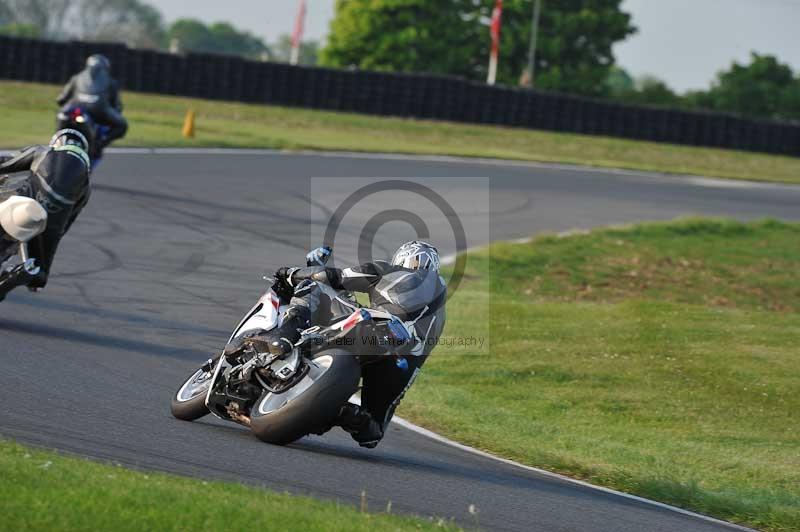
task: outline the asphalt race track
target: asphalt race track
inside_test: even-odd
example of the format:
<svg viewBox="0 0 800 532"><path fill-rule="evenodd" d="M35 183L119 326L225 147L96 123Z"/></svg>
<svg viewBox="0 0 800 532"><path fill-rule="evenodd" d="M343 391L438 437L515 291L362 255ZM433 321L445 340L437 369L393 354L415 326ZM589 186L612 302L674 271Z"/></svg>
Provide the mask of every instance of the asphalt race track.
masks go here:
<svg viewBox="0 0 800 532"><path fill-rule="evenodd" d="M176 421L169 413L169 398L190 371L223 345L230 331L263 289L262 274L302 261L313 234L350 189L346 177L490 178L490 205L480 198L472 202L473 211L462 211L470 247L492 239L522 238L534 233L695 214L732 216L743 219L766 217L800 219L800 188L527 165L310 154L255 153L167 153L117 153L109 155L96 175L92 201L62 244L47 291L36 295L17 290L0 307L0 402L0 434L20 441L135 466L209 478L228 479L357 504L363 489L371 510L382 511L391 500L393 511L454 519L468 528L477 525L467 508L473 504L479 511L477 522L482 529L528 531L712 531L731 527L530 472L461 451L394 425L376 450L361 450L339 428L323 437L310 437L285 448L262 444L243 428L208 418L192 423ZM453 195L469 198L471 180L453 180ZM376 246L386 252L397 245L386 235ZM404 228L385 226L390 237ZM475 198L489 197L484 185ZM453 253L454 246L444 243L443 253Z"/></svg>

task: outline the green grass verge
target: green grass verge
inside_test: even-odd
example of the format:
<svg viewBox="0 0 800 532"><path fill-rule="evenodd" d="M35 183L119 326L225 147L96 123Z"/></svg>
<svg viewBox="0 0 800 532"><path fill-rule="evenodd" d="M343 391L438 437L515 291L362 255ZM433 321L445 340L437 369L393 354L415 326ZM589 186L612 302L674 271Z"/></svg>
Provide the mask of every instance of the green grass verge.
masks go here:
<svg viewBox="0 0 800 532"><path fill-rule="evenodd" d="M143 530L250 530L313 531L345 530L350 531L395 530L455 530L452 524L379 513L361 513L352 507L230 483L192 479L158 473L144 473L24 447L15 443L0 440L0 529L13 531L90 530L138 531Z"/></svg>
<svg viewBox="0 0 800 532"><path fill-rule="evenodd" d="M470 256L464 284L449 305L447 336L474 335L482 307L490 302L491 354L440 345L402 405L400 414L461 442L530 464L665 502L771 530L800 530L800 270L800 225L769 221L749 224L712 220L686 220L675 222L596 231L586 235L539 238L529 244L499 243Z"/></svg>
<svg viewBox="0 0 800 532"><path fill-rule="evenodd" d="M715 149L697 148L629 140L498 127L380 117L259 105L249 105L127 92L123 97L131 126L128 137L118 144L122 146L202 146L340 150L490 157L532 161L553 162L754 180L800 183L800 159ZM12 147L45 141L52 132L58 86L0 81L0 105L4 111L4 127L0 133L0 146ZM192 140L183 139L180 133L186 111L191 108L197 111L197 136Z"/></svg>

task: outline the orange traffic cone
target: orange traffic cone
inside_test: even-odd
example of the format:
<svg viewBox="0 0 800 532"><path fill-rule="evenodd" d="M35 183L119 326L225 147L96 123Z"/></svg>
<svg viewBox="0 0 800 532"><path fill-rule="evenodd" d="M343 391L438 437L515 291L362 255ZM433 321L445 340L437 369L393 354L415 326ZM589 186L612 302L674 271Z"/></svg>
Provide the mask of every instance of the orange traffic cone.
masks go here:
<svg viewBox="0 0 800 532"><path fill-rule="evenodd" d="M191 109L187 113L185 118L183 127L182 132L183 137L188 138L193 138L195 133L195 111Z"/></svg>

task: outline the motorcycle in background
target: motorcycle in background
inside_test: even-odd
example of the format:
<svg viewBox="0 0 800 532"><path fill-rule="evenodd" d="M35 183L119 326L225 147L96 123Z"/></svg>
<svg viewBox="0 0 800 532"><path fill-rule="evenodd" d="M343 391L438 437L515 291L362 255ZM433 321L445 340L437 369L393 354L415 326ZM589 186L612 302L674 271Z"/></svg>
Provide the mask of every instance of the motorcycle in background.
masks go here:
<svg viewBox="0 0 800 532"><path fill-rule="evenodd" d="M81 104L77 103L68 105L60 110L57 116L57 130L64 129L74 129L80 131L86 138L89 144L89 155L91 162L91 170L93 171L99 164L102 159L102 154L110 128L106 126L96 123L89 113Z"/></svg>

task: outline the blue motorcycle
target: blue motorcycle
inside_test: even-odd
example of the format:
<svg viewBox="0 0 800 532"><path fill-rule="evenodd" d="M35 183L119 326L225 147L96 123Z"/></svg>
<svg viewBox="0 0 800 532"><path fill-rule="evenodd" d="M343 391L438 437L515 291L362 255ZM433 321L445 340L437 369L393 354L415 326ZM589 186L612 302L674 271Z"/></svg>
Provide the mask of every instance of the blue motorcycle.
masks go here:
<svg viewBox="0 0 800 532"><path fill-rule="evenodd" d="M82 104L70 104L60 110L57 116L57 129L63 129L68 128L80 131L86 138L89 143L89 154L91 161L91 170L94 171L101 161L103 149L106 143L110 129L108 126L98 124Z"/></svg>

